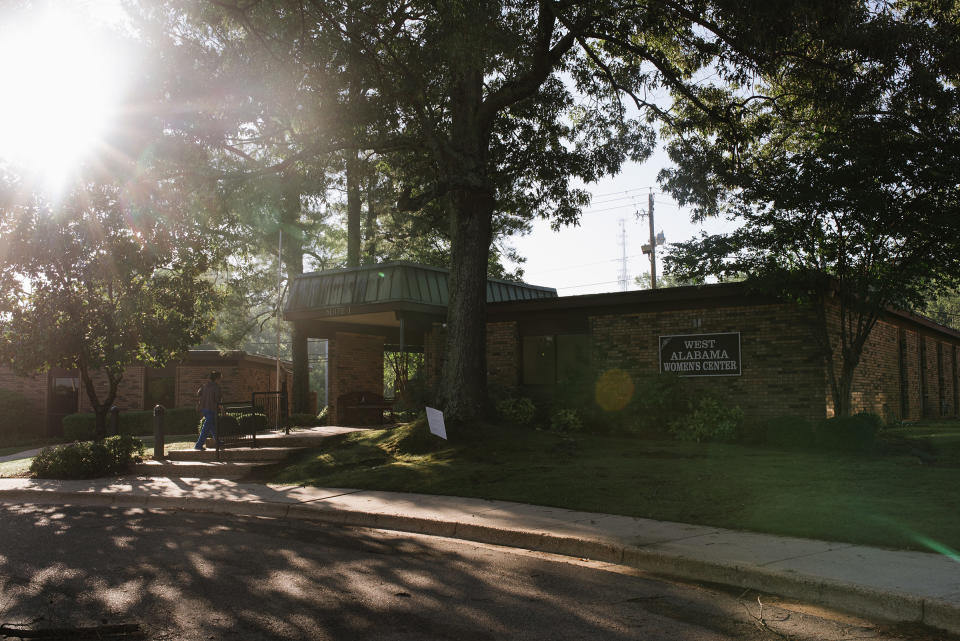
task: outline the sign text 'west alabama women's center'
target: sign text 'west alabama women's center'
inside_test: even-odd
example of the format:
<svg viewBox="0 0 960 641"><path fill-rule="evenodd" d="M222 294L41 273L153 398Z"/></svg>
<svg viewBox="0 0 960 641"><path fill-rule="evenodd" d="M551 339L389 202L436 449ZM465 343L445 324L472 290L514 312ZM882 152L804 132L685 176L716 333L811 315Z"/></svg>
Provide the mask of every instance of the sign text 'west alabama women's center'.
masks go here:
<svg viewBox="0 0 960 641"><path fill-rule="evenodd" d="M741 376L740 332L725 333L659 336L660 356L660 372L665 373L675 373L681 376Z"/></svg>

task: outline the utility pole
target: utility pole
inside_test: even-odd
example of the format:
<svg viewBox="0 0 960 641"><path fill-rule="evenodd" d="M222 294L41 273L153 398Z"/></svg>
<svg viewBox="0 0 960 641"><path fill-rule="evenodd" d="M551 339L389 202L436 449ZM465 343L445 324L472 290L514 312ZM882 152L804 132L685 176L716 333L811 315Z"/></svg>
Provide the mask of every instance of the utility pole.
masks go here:
<svg viewBox="0 0 960 641"><path fill-rule="evenodd" d="M621 263L618 281L620 287L620 291L625 292L628 288L627 258L626 247L626 238L625 219L620 219L620 236L621 258Z"/></svg>
<svg viewBox="0 0 960 641"><path fill-rule="evenodd" d="M651 188L648 199L649 238L650 248L650 261L651 267L650 271L651 285L651 289L657 289L656 260L656 241L654 219L654 196Z"/></svg>

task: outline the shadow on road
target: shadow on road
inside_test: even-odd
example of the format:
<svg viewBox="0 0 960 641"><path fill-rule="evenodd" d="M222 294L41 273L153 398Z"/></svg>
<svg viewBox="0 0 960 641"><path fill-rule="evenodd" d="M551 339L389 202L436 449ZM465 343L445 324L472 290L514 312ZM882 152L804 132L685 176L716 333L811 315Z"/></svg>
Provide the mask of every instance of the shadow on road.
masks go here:
<svg viewBox="0 0 960 641"><path fill-rule="evenodd" d="M576 639L636 639L630 629L648 615L639 596L635 606L629 602L636 578L591 571L603 578L591 578L586 570L554 563L559 573L531 572L521 559L490 548L387 532L215 515L123 509L39 506L3 506L0 512L0 623L35 623L37 627L133 622L143 624L149 638L273 638L306 639L438 638L462 641L511 638ZM628 604L613 620L604 609L611 603Z"/></svg>

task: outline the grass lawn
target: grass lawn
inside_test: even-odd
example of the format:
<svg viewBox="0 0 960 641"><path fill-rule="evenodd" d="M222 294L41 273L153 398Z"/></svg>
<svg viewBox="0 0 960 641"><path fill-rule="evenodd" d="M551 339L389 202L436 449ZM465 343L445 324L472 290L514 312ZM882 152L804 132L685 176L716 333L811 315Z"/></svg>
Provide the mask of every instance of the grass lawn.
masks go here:
<svg viewBox="0 0 960 641"><path fill-rule="evenodd" d="M960 550L960 423L949 422L896 429L896 434L927 437L939 447L937 464L925 465L912 455L867 457L717 444L700 444L595 436L568 437L540 431L487 428L483 437L452 446L428 434L421 422L392 429L353 433L332 439L329 446L293 458L269 480L273 482L401 491L497 499L778 534L923 550Z"/></svg>

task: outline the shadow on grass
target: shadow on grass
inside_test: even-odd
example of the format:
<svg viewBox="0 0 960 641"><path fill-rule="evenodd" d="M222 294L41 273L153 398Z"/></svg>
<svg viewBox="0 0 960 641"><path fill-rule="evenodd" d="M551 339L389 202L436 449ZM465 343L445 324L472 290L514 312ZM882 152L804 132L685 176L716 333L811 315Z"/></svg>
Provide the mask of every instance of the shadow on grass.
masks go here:
<svg viewBox="0 0 960 641"><path fill-rule="evenodd" d="M812 451L587 435L566 435L529 430L484 427L449 444L432 436L421 423L346 435L276 468L270 480L292 484L408 492L504 500L587 511L683 522L775 534L930 551L930 543L960 550L960 498L955 490L960 479L946 447L943 460L932 466L908 451L888 456L861 456ZM960 425L955 422L932 430L945 442L960 435Z"/></svg>

